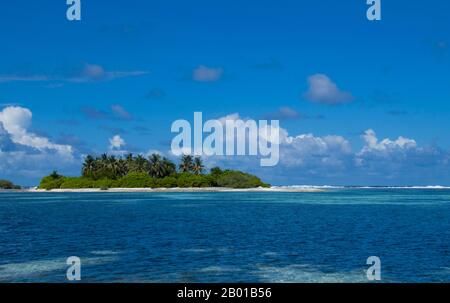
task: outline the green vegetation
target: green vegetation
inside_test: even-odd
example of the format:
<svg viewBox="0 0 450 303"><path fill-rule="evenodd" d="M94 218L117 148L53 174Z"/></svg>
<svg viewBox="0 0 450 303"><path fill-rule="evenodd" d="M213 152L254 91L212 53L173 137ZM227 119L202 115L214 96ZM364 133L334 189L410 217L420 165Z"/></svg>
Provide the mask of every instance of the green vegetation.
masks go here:
<svg viewBox="0 0 450 303"><path fill-rule="evenodd" d="M0 189L21 189L21 187L17 185L15 185L11 182L7 180L0 180Z"/></svg>
<svg viewBox="0 0 450 303"><path fill-rule="evenodd" d="M269 187L269 185L264 183L257 177L240 171L232 170L222 170L217 167L211 169L210 173L204 174L205 168L200 157L194 157L187 155L182 156L180 163L177 171L177 165L168 159L156 154L152 155L147 159L140 155L134 157L131 153L122 159L104 154L99 157L95 158L91 156L86 157L82 167L82 177L67 177L60 175L55 171L42 179L39 188L48 190L57 189L100 188L103 190L110 188L165 188L210 187L246 188L265 187Z"/></svg>

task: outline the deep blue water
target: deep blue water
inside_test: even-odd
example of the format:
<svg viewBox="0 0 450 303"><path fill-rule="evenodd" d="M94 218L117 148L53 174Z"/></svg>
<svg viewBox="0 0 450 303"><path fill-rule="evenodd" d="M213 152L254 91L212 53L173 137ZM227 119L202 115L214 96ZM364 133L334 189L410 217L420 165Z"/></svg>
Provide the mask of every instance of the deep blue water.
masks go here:
<svg viewBox="0 0 450 303"><path fill-rule="evenodd" d="M370 256L380 256L382 282L450 281L450 190L420 190L347 189L316 193L47 193L0 193L0 282L65 282L67 266L65 262L68 256L81 257L83 282L336 282L366 282L366 259Z"/></svg>

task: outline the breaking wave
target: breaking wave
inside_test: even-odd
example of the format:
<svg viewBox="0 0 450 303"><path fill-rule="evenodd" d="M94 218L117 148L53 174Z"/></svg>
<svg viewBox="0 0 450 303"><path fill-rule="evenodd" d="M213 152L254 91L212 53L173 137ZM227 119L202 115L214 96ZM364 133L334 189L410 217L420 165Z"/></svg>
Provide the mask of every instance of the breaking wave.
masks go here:
<svg viewBox="0 0 450 303"><path fill-rule="evenodd" d="M450 186L433 185L421 186L343 186L323 185L291 185L287 186L272 186L272 188L277 189L450 189Z"/></svg>

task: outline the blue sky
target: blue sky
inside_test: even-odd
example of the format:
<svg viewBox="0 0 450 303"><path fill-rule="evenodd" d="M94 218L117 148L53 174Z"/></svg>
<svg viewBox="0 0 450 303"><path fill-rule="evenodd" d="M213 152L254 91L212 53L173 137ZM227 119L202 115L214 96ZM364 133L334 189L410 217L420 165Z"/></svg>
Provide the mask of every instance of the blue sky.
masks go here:
<svg viewBox="0 0 450 303"><path fill-rule="evenodd" d="M305 184L424 185L435 184L450 185L449 160L450 138L450 26L448 19L450 3L444 0L420 1L382 1L382 21L370 23L366 18L366 0L340 1L325 0L283 1L144 1L132 0L96 1L82 0L82 22L68 22L65 0L42 0L21 4L11 1L0 4L0 178L9 178L21 184L34 185L42 175L57 167L63 173L77 175L83 154L109 152L111 138L118 135L124 142L122 148L135 153L147 153L154 150L168 154L172 137L170 125L175 119L192 119L194 111L202 111L205 118L218 118L235 113L244 118L280 117L282 126L294 140L294 144L281 146L281 162L276 168L262 168L252 159L233 159L221 162L222 166L244 168L275 184ZM325 83L327 95L319 95L314 89L318 83ZM59 149L67 146L71 149L64 155Z"/></svg>

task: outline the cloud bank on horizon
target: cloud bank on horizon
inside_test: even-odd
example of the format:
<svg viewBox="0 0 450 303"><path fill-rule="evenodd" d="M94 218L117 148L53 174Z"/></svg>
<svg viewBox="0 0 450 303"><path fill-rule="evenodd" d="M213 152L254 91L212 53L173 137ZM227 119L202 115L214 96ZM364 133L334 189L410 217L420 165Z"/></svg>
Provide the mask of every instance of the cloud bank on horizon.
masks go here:
<svg viewBox="0 0 450 303"><path fill-rule="evenodd" d="M334 185L350 184L348 180L353 180L351 184L358 185L403 185L420 184L425 176L432 176L431 180L436 182L435 177L447 178L450 167L450 153L437 147L429 146L418 146L416 140L400 136L396 139L379 139L374 130L368 129L360 135L364 145L359 149L354 151L349 140L340 135L316 136L310 133L291 136L286 129L280 127L280 163L274 168L262 168L253 156L203 156L207 165L211 167L218 165L226 167L240 169L244 168L278 184L292 184L292 180L298 180L303 184L325 184L332 181ZM55 169L62 173L78 175L84 155L74 146L54 143L48 138L37 135L29 131L31 125L32 113L29 109L16 106L9 106L0 111L0 170L15 180L23 180L22 178L36 179ZM108 138L109 146L104 148L104 152L124 157L128 152L125 139L118 135ZM145 150L136 153L148 156L152 153L157 153L174 158L171 150L152 150L150 146ZM217 119L221 121L242 119L237 112ZM318 179L325 183L309 182ZM362 180L357 179L364 176Z"/></svg>

